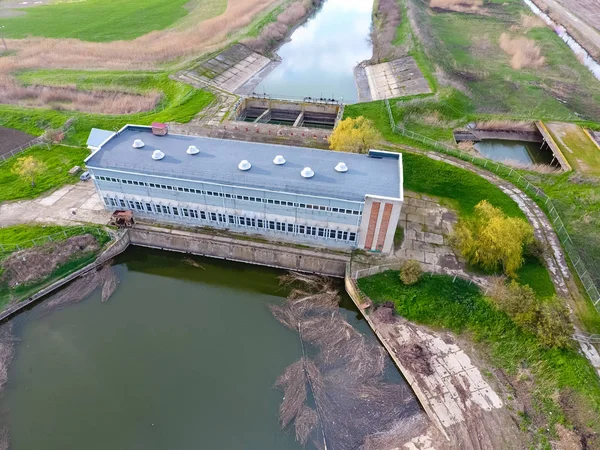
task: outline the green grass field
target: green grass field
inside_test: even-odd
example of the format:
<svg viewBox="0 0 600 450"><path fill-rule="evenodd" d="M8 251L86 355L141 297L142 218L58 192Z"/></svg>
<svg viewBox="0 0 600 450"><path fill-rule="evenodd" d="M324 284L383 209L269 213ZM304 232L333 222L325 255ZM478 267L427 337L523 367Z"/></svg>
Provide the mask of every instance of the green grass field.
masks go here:
<svg viewBox="0 0 600 450"><path fill-rule="evenodd" d="M478 113L509 115L514 117L565 120L597 119L600 115L600 85L583 65L579 63L569 48L547 27L525 29L520 24L522 14L531 14L525 5L517 0L502 1L496 0L484 2L482 14L470 14L442 11L431 11L425 2L409 0L418 24L423 46L428 59L436 64L453 79L466 87ZM546 61L542 68L513 69L510 64L510 57L499 47L499 36L506 31L513 37L522 36L531 39L539 46Z"/></svg>
<svg viewBox="0 0 600 450"><path fill-rule="evenodd" d="M29 36L56 38L74 38L86 41L104 42L118 40L130 40L152 31L167 28L189 13L185 6L189 0L83 0L74 2L66 1L25 8L22 15L0 19L0 23L6 36L12 38L25 38Z"/></svg>
<svg viewBox="0 0 600 450"><path fill-rule="evenodd" d="M46 191L59 187L65 184L71 184L77 182L80 178L67 174L68 170L77 165L84 166L83 161L89 154L89 150L82 148L69 147L57 145L49 148L45 146L37 146L23 152L10 159L0 166L0 202L11 200L34 198ZM46 170L36 178L36 185L32 187L29 180L21 178L11 171L19 158L31 155L46 165Z"/></svg>
<svg viewBox="0 0 600 450"><path fill-rule="evenodd" d="M448 329L456 333L465 333L481 346L481 354L486 355L490 363L515 377L524 370L533 376L533 389L531 393L533 409L526 413L533 415L541 415L543 421L537 430L532 426L530 431L537 433L539 448L550 448L548 441L553 438L554 424L561 423L570 426L589 427L598 432L598 421L579 423L582 417L593 417L600 413L600 386L593 368L576 350L561 350L544 348L535 336L522 330L508 316L494 308L476 287L458 278L453 284L452 277L427 275L414 286L406 286L400 282L398 272L390 271L358 280L359 287L375 304L386 301L393 301L398 314L410 321L438 328ZM556 400L559 394L574 393L579 400L577 404L578 416L566 409Z"/></svg>
<svg viewBox="0 0 600 450"><path fill-rule="evenodd" d="M163 96L157 108L153 111L128 115L107 115L60 111L18 107L9 105L0 105L0 126L14 128L35 135L41 135L45 128L59 128L70 118L74 119L64 143L75 145L84 145L92 127L110 130L117 130L127 123L147 125L154 121L187 123L214 99L213 94L169 79L167 73L159 72L142 72L138 73L114 71L110 72L60 71L45 70L20 73L18 78L25 84L43 83L47 85L58 86L73 84L82 89L95 89L114 90L133 93L152 91L162 91Z"/></svg>

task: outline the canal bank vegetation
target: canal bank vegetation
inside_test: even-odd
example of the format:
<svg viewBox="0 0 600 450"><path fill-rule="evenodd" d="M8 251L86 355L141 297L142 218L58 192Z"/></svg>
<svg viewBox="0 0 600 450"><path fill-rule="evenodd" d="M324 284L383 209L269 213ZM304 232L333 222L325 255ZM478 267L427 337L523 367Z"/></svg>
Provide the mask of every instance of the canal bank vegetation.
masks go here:
<svg viewBox="0 0 600 450"><path fill-rule="evenodd" d="M254 50L262 54L267 55L273 54L276 49L288 38L296 27L302 23L322 5L323 0L294 0L285 7L279 7L269 13L254 26L250 29L247 39L242 40L242 43Z"/></svg>
<svg viewBox="0 0 600 450"><path fill-rule="evenodd" d="M160 100L151 111L123 115L91 114L74 111L62 111L59 105L48 104L49 109L28 108L10 105L0 105L0 126L16 129L35 135L41 135L45 130L60 128L69 120L69 127L65 130L63 143L84 146L91 128L97 128L116 131L128 123L148 125L154 121L186 123L215 99L213 94L170 79L167 72L142 72L136 73L121 71L82 71L60 70L40 70L23 72L18 75L19 81L25 85L33 85L59 87L70 86L79 91L106 91L139 94L154 92L160 92Z"/></svg>
<svg viewBox="0 0 600 450"><path fill-rule="evenodd" d="M485 297L477 287L463 280L450 277L427 274L416 284L409 286L400 282L398 271L390 271L358 280L359 288L377 305L390 301L394 304L397 314L411 321L436 328L448 329L475 343L478 355L495 368L491 372L508 393L503 399L519 426L532 436L531 448L554 448L551 443L556 443L575 433L575 447L569 446L563 448L597 448L600 444L600 426L595 418L600 412L600 388L595 371L589 363L576 349L574 342L569 342L564 346L552 346L541 340L536 333L518 323L505 313L496 308L496 300ZM533 302L543 308L550 302L536 298ZM540 320L539 325L545 327L548 321Z"/></svg>
<svg viewBox="0 0 600 450"><path fill-rule="evenodd" d="M11 301L17 301L31 294L45 286L92 262L105 244L111 240L110 235L104 230L94 227L79 226L75 227L48 226L28 224L10 227L0 228L0 307L4 306Z"/></svg>

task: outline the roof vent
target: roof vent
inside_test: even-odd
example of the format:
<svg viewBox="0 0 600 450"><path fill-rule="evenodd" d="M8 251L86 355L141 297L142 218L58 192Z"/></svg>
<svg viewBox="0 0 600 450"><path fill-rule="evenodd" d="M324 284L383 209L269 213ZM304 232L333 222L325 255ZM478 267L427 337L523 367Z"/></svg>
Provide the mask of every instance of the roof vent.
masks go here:
<svg viewBox="0 0 600 450"><path fill-rule="evenodd" d="M198 153L199 153L199 149L195 146L191 145L192 146L189 146L186 152L186 153L190 155L194 155Z"/></svg>
<svg viewBox="0 0 600 450"><path fill-rule="evenodd" d="M250 163L246 160L242 160L239 164L238 167L240 170L245 171L249 170L252 167Z"/></svg>
<svg viewBox="0 0 600 450"><path fill-rule="evenodd" d="M301 176L305 178L312 178L314 175L314 171L309 167L305 167L301 172Z"/></svg>
<svg viewBox="0 0 600 450"><path fill-rule="evenodd" d="M164 158L165 156L165 154L160 150L158 149L153 151L152 158L154 160L160 160Z"/></svg>
<svg viewBox="0 0 600 450"><path fill-rule="evenodd" d="M274 158L273 163L277 165L281 165L285 164L286 160L285 159L282 155L278 155Z"/></svg>
<svg viewBox="0 0 600 450"><path fill-rule="evenodd" d="M335 167L335 170L338 172L343 173L348 171L348 169L347 165L343 162L339 162Z"/></svg>
<svg viewBox="0 0 600 450"><path fill-rule="evenodd" d="M132 145L133 148L141 148L145 145L143 141L139 139L135 139Z"/></svg>

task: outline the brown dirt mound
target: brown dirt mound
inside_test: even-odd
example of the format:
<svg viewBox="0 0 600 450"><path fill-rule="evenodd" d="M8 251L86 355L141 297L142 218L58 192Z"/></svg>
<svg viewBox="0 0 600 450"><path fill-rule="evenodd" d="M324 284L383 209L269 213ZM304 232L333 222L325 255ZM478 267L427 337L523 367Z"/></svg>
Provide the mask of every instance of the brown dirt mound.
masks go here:
<svg viewBox="0 0 600 450"><path fill-rule="evenodd" d="M31 248L13 253L2 262L1 266L4 270L4 274L1 280L7 283L10 288L20 285L30 283L41 280L50 275L57 267L66 263L87 253L94 252L100 248L94 236L90 234L78 235L62 241Z"/></svg>
<svg viewBox="0 0 600 450"><path fill-rule="evenodd" d="M523 37L518 37L512 38L506 33L502 33L500 37L500 46L504 52L511 56L511 65L514 69L529 68L539 68L543 66L545 62L545 57L541 55L541 50L539 46L537 46L533 40Z"/></svg>

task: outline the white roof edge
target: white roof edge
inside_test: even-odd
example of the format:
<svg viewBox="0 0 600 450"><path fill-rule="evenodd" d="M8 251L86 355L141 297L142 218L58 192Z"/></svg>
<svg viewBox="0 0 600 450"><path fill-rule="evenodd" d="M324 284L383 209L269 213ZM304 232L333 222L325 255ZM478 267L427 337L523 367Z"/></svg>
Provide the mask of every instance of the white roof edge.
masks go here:
<svg viewBox="0 0 600 450"><path fill-rule="evenodd" d="M299 196L307 198L316 198L321 199L347 202L359 205L363 205L364 201L351 200L333 197L321 196L295 193L291 192L272 190L274 189L262 189L249 187L238 185L217 183L208 181L196 180L174 177L150 174L146 174L130 171L91 166L87 166L88 169L97 170L141 176L146 176L168 180L174 180L195 183L201 183L210 185L244 189L260 192L268 192ZM386 197L377 197L381 199ZM396 201L400 199L392 199Z"/></svg>

